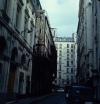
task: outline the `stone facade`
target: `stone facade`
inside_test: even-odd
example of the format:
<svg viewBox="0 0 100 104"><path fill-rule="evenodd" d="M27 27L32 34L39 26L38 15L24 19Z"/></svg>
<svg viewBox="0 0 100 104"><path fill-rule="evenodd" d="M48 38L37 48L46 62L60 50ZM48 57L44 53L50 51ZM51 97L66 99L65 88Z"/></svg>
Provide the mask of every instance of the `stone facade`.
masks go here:
<svg viewBox="0 0 100 104"><path fill-rule="evenodd" d="M56 50L55 45L53 39L51 28L48 18L45 14L44 10L42 8L39 0L0 0L0 94L3 93L14 95L18 94L23 95L33 94L34 95L38 95L51 92L53 87L54 87L53 82L55 80L56 76ZM41 67L38 66L40 65Z"/></svg>
<svg viewBox="0 0 100 104"><path fill-rule="evenodd" d="M32 58L34 39L34 35L35 29L34 31L35 20L35 16L33 12L33 4L27 0L0 0L0 93L19 94L30 94L31 92L31 85L32 67Z"/></svg>
<svg viewBox="0 0 100 104"><path fill-rule="evenodd" d="M33 73L32 80L32 91L33 95L37 96L50 93L52 92L52 90L54 87L53 81L55 80L56 76L56 68L57 70L56 66L57 62L56 61L57 57L56 54L56 50L53 38L53 36L48 18L45 14L43 10L42 9L38 12L42 12L38 15L37 14L37 19L38 21L36 27L37 25L37 30L38 32L36 34L36 39L33 50L33 71L32 75Z"/></svg>
<svg viewBox="0 0 100 104"><path fill-rule="evenodd" d="M100 47L99 43L100 39L100 28L99 30L100 20L99 10L100 8L100 1L98 0L80 0L79 9L79 22L77 31L78 37L78 75L77 73L79 83L88 85L94 88L95 90L95 97L100 99L100 70L99 65L100 67L99 62L100 64L99 56L100 58L99 52L100 54L99 49L100 51L99 45Z"/></svg>

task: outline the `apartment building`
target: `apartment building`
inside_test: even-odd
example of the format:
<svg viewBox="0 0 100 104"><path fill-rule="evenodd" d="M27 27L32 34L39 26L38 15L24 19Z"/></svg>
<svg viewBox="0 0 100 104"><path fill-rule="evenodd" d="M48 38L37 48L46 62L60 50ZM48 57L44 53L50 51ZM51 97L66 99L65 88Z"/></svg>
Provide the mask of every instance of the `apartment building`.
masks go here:
<svg viewBox="0 0 100 104"><path fill-rule="evenodd" d="M56 82L57 80L57 85L62 86L62 87L67 84L71 84L76 83L76 66L77 68L76 61L77 56L76 54L77 50L76 52L76 44L75 35L74 33L72 37L55 37L55 41L57 52L57 78Z"/></svg>

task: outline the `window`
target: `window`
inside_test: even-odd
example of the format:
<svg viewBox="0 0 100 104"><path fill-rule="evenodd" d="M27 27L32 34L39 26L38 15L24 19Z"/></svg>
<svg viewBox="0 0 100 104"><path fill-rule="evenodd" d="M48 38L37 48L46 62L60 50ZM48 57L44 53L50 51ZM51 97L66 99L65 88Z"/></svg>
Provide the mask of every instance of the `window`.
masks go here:
<svg viewBox="0 0 100 104"><path fill-rule="evenodd" d="M71 49L71 52L73 52L73 49Z"/></svg>
<svg viewBox="0 0 100 104"><path fill-rule="evenodd" d="M67 44L67 48L69 48L69 44Z"/></svg>
<svg viewBox="0 0 100 104"><path fill-rule="evenodd" d="M69 57L69 54L67 54L67 57Z"/></svg>
<svg viewBox="0 0 100 104"><path fill-rule="evenodd" d="M67 53L69 53L69 49L67 49Z"/></svg>
<svg viewBox="0 0 100 104"><path fill-rule="evenodd" d="M59 54L59 56L62 56L62 51L60 49Z"/></svg>
<svg viewBox="0 0 100 104"><path fill-rule="evenodd" d="M59 57L59 61L61 61L61 57Z"/></svg>
<svg viewBox="0 0 100 104"><path fill-rule="evenodd" d="M29 0L25 0L27 1L28 4L29 2Z"/></svg>
<svg viewBox="0 0 100 104"><path fill-rule="evenodd" d="M32 43L34 35L33 30L34 26L32 22L31 25L31 30L32 32L30 34L30 44L32 47L33 43Z"/></svg>
<svg viewBox="0 0 100 104"><path fill-rule="evenodd" d="M73 65L73 61L71 61L71 65Z"/></svg>
<svg viewBox="0 0 100 104"><path fill-rule="evenodd" d="M67 57L67 60L69 60L69 57Z"/></svg>
<svg viewBox="0 0 100 104"><path fill-rule="evenodd" d="M67 68L67 73L69 73L69 68Z"/></svg>
<svg viewBox="0 0 100 104"><path fill-rule="evenodd" d="M25 31L24 34L24 38L27 39L27 32L25 30L28 30L28 18L26 14L25 13L25 18L24 27L24 31Z"/></svg>
<svg viewBox="0 0 100 104"><path fill-rule="evenodd" d="M19 30L20 22L21 10L21 6L20 8L19 4L17 4L17 8L16 15L16 22L15 26L16 24L16 29Z"/></svg>
<svg viewBox="0 0 100 104"><path fill-rule="evenodd" d="M74 47L72 43L71 46L72 49Z"/></svg>
<svg viewBox="0 0 100 104"><path fill-rule="evenodd" d="M73 73L73 68L71 68L71 73Z"/></svg>
<svg viewBox="0 0 100 104"><path fill-rule="evenodd" d="M61 71L61 64L59 64L59 71Z"/></svg>
<svg viewBox="0 0 100 104"><path fill-rule="evenodd" d="M22 66L24 64L26 64L26 57L24 53L21 57L21 62Z"/></svg>
<svg viewBox="0 0 100 104"><path fill-rule="evenodd" d="M73 54L71 54L71 58L73 58Z"/></svg>
<svg viewBox="0 0 100 104"><path fill-rule="evenodd" d="M61 72L59 72L59 79L61 79Z"/></svg>
<svg viewBox="0 0 100 104"><path fill-rule="evenodd" d="M69 61L67 61L67 68L69 65Z"/></svg>
<svg viewBox="0 0 100 104"><path fill-rule="evenodd" d="M67 60L69 60L69 54L67 54Z"/></svg>

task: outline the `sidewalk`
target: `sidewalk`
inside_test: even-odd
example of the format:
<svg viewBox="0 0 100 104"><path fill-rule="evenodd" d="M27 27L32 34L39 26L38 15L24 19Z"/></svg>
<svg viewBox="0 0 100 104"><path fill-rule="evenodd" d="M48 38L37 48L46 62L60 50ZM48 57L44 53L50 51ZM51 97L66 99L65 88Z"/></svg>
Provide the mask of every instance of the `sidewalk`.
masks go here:
<svg viewBox="0 0 100 104"><path fill-rule="evenodd" d="M56 93L53 93L39 97L36 97L24 98L11 101L6 102L5 104L31 104L31 103L40 101L45 99L49 97L50 96L56 95L54 94Z"/></svg>

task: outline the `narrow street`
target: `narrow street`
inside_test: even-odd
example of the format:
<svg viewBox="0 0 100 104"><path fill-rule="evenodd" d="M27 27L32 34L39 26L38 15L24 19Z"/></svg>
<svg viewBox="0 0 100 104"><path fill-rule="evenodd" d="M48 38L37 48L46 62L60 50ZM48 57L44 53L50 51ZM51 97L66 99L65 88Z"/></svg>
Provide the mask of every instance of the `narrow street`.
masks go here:
<svg viewBox="0 0 100 104"><path fill-rule="evenodd" d="M65 95L64 93L60 94L62 93L58 93L58 94L50 96L44 100L43 100L39 102L33 103L36 104L66 104Z"/></svg>
<svg viewBox="0 0 100 104"><path fill-rule="evenodd" d="M0 0L0 104L100 104L100 11L100 0Z"/></svg>
<svg viewBox="0 0 100 104"><path fill-rule="evenodd" d="M41 97L37 98L31 98L20 100L13 102L9 102L5 104L67 104L65 98L65 94L63 93L54 93L56 94L52 94Z"/></svg>

